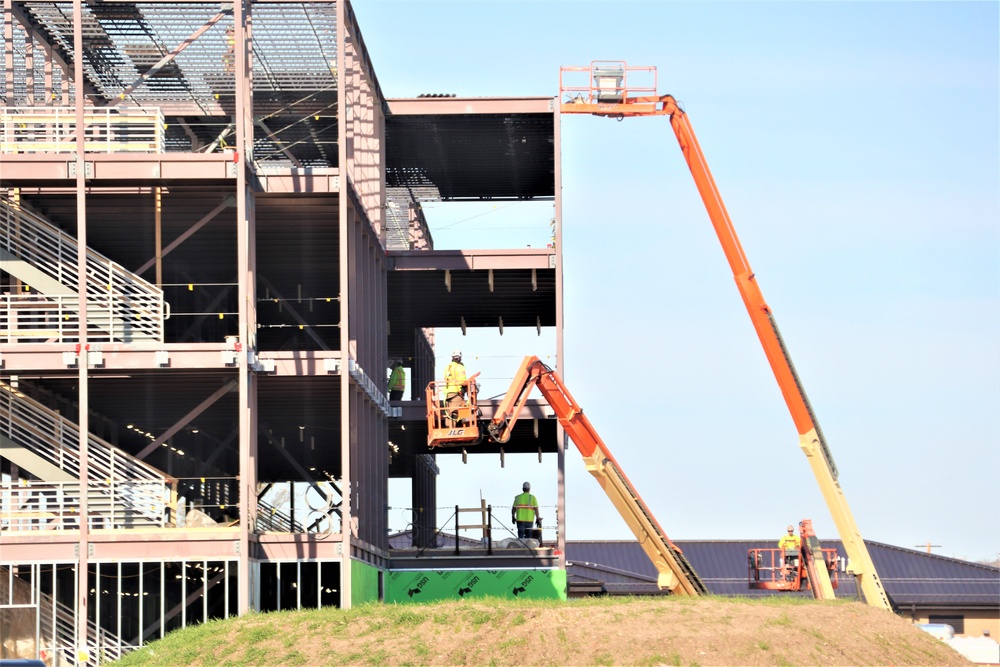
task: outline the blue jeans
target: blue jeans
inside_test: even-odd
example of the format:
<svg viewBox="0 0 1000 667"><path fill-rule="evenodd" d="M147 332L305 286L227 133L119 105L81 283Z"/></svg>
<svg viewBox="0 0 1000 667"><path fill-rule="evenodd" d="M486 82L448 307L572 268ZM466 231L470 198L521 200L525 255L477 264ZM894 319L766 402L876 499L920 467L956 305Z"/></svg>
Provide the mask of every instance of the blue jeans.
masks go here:
<svg viewBox="0 0 1000 667"><path fill-rule="evenodd" d="M519 539L524 539L533 537L533 521L516 521L518 536Z"/></svg>

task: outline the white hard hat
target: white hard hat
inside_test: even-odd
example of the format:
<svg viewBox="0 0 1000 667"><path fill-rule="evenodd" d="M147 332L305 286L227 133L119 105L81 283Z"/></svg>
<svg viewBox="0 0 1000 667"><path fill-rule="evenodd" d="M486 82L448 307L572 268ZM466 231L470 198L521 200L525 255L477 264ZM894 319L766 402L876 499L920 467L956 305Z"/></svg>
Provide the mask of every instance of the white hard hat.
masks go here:
<svg viewBox="0 0 1000 667"><path fill-rule="evenodd" d="M522 489L525 492L530 490L531 486L529 482L524 482Z"/></svg>
<svg viewBox="0 0 1000 667"><path fill-rule="evenodd" d="M456 349L457 350L453 350L452 354L452 358L460 358L462 357L462 353L461 351Z"/></svg>

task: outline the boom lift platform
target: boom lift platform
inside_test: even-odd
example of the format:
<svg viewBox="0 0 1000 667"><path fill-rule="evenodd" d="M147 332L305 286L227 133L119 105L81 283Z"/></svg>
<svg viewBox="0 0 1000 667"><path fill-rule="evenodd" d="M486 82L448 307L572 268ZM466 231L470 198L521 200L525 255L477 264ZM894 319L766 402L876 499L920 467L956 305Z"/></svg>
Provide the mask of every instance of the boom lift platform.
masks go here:
<svg viewBox="0 0 1000 667"><path fill-rule="evenodd" d="M750 589L762 589L790 591L810 590L816 600L834 599L834 589L838 588L838 558L836 549L823 549L814 533L811 520L805 519L799 523L800 533L800 545L797 550L771 549L749 549L748 554L748 581Z"/></svg>
<svg viewBox="0 0 1000 667"><path fill-rule="evenodd" d="M630 67L623 61L593 61L589 67L562 67L560 73L561 114L587 114L620 119L637 116L667 116L669 120L730 266L740 293L799 434L799 443L809 462L838 530L850 563L850 567L868 604L891 611L891 605L838 481L837 468L779 331L771 310L765 301L686 113L679 106L673 96L656 94L656 67ZM568 79L579 80L585 77L579 86Z"/></svg>
<svg viewBox="0 0 1000 667"><path fill-rule="evenodd" d="M442 446L443 442L450 446L471 445L479 444L484 437L479 422L480 413L477 398L478 385L475 380L480 374L476 372L463 383L467 399L462 406L448 406L443 382L431 381L425 389L428 425L428 447Z"/></svg>
<svg viewBox="0 0 1000 667"><path fill-rule="evenodd" d="M559 422L582 455L588 471L595 477L625 521L658 571L658 587L677 595L692 596L706 595L708 591L679 548L671 542L630 482L556 372L535 356L526 356L516 374L508 390L486 427L490 439L501 444L508 442L515 424L533 387L537 387L553 410ZM482 438L479 426L462 425L451 429L438 426L441 412L447 410L428 386L428 446L433 447L469 444L473 436ZM470 377L470 396L464 417L467 422L479 414Z"/></svg>

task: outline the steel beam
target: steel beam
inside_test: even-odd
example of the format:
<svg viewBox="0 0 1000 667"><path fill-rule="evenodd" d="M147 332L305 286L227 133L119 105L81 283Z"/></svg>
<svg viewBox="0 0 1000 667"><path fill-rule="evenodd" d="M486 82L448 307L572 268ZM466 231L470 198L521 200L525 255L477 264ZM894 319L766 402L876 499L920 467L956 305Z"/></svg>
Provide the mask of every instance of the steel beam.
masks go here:
<svg viewBox="0 0 1000 667"><path fill-rule="evenodd" d="M388 251L390 269L396 271L419 270L439 270L542 269L552 269L556 255L556 249L546 248L545 249L501 250L449 250L415 251Z"/></svg>
<svg viewBox="0 0 1000 667"><path fill-rule="evenodd" d="M151 453L158 447L163 444L222 397L234 389L237 385L236 380L230 380L212 394L159 436L136 455L135 458L142 460Z"/></svg>
<svg viewBox="0 0 1000 667"><path fill-rule="evenodd" d="M450 115L552 113L557 105L554 97L468 98L397 98L387 100L390 113L395 116L410 115Z"/></svg>
<svg viewBox="0 0 1000 667"><path fill-rule="evenodd" d="M119 99L123 100L128 96L139 86L169 63L202 35L210 29L220 20L227 15L220 12L215 15L184 40L132 83L127 86L119 95Z"/></svg>
<svg viewBox="0 0 1000 667"><path fill-rule="evenodd" d="M231 181L235 179L234 154L230 153L197 154L193 153L130 154L126 153L110 154L86 153L86 164L90 165L91 174L87 175L87 181L91 183L102 181L122 181L137 185L146 182L152 184L167 181ZM76 180L70 167L71 158L68 154L48 153L10 154L0 154L0 185L25 184L40 181L70 185Z"/></svg>
<svg viewBox="0 0 1000 667"><path fill-rule="evenodd" d="M102 371L126 371L168 368L173 369L203 369L234 370L222 358L221 352L233 349L225 343L153 344L116 344L91 344L91 352L102 352L103 358ZM74 344L46 344L13 343L0 345L4 373L49 373L68 372L63 352L76 352ZM304 368L314 368L316 376L327 374L323 368L325 356L319 353L312 353L303 359ZM91 368L91 376L96 375Z"/></svg>
<svg viewBox="0 0 1000 667"><path fill-rule="evenodd" d="M235 198L231 195L227 195L220 204L190 227L178 237L141 266L135 270L136 274L140 275L156 264L162 258L174 250L224 210L231 207L235 204ZM159 193L157 193L157 221L159 221Z"/></svg>
<svg viewBox="0 0 1000 667"><path fill-rule="evenodd" d="M262 561L340 560L345 549L342 535L336 533L328 535L314 534L265 534L257 536L256 555Z"/></svg>
<svg viewBox="0 0 1000 667"><path fill-rule="evenodd" d="M335 168L296 168L275 170L268 169L258 175L261 191L270 194L286 193L305 194L322 194L339 192L340 170Z"/></svg>

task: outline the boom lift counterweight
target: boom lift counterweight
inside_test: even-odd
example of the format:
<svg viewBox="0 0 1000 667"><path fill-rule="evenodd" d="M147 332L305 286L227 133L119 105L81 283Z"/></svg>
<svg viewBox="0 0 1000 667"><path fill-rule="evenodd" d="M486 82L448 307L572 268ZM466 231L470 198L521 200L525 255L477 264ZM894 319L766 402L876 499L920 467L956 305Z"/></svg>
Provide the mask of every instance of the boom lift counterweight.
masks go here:
<svg viewBox="0 0 1000 667"><path fill-rule="evenodd" d="M868 604L890 610L891 605L838 481L838 470L786 348L770 308L764 299L687 115L671 95L656 95L656 70L652 67L630 67L623 61L593 61L590 67L563 67L560 73L561 114L586 114L617 118L637 116L668 116L676 137L730 266L740 293L799 434L799 443L809 462L838 530L850 563L850 567ZM585 74L589 78L586 86L571 86L564 83L564 77ZM629 75L652 79L652 85L629 85Z"/></svg>

